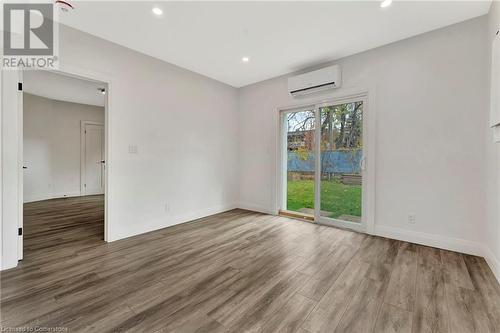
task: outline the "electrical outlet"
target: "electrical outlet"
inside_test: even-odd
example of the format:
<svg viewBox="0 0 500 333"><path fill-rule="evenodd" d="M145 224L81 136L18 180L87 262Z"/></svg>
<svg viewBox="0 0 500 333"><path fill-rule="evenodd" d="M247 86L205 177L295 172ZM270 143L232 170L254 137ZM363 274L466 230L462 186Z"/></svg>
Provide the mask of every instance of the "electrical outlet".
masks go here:
<svg viewBox="0 0 500 333"><path fill-rule="evenodd" d="M416 222L416 214L412 213L411 212L408 216L408 223L413 224L417 223Z"/></svg>

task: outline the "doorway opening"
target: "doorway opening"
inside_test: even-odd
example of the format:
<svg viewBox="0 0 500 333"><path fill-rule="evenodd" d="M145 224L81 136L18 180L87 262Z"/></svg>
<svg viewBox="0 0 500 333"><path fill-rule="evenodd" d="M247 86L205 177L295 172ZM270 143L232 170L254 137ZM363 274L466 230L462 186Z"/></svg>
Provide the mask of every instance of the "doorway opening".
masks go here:
<svg viewBox="0 0 500 333"><path fill-rule="evenodd" d="M20 237L20 259L26 256L37 256L69 250L74 251L100 244L106 239L105 230L105 199L107 170L106 165L106 130L108 87L107 83L68 75L60 72L44 71L23 71L22 122L22 139L23 173L22 182L23 216Z"/></svg>
<svg viewBox="0 0 500 333"><path fill-rule="evenodd" d="M280 214L301 218L319 223L364 231L366 226L364 214L365 198L367 185L364 181L366 148L364 144L366 131L364 120L367 108L366 95L348 99L339 99L298 108L280 110L280 149L281 153L280 174Z"/></svg>

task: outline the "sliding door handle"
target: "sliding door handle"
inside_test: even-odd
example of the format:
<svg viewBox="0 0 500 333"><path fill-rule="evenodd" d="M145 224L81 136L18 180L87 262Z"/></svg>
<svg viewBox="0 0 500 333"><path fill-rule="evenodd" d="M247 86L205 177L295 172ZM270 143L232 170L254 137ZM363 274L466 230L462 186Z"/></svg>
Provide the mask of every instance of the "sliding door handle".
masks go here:
<svg viewBox="0 0 500 333"><path fill-rule="evenodd" d="M359 166L360 166L361 171L365 171L366 169L366 161L365 157L362 157L360 160Z"/></svg>

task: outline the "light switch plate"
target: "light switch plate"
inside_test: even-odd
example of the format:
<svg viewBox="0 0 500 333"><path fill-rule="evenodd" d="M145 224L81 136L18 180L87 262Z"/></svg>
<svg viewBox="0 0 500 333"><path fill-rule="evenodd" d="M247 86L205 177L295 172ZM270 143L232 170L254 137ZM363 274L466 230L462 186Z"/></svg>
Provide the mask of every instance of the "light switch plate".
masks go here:
<svg viewBox="0 0 500 333"><path fill-rule="evenodd" d="M138 149L137 145L129 145L129 149L128 149L130 154L136 154L138 153Z"/></svg>

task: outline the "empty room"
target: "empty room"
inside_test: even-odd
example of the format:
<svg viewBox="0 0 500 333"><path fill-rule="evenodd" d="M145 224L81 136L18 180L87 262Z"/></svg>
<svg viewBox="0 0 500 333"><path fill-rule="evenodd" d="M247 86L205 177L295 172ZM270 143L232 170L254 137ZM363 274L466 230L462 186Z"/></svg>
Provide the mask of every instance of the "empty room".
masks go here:
<svg viewBox="0 0 500 333"><path fill-rule="evenodd" d="M104 148L104 133L106 90L103 83L83 80L46 71L25 71L23 78L23 224L23 244L20 255L25 261L24 249L28 255L39 256L49 256L67 246L74 250L81 244L85 246L104 241L104 176L105 171Z"/></svg>
<svg viewBox="0 0 500 333"><path fill-rule="evenodd" d="M1 125L0 331L9 332L450 332L500 332L500 2L494 1L178 1L3 1L2 5Z"/></svg>

